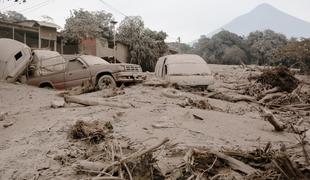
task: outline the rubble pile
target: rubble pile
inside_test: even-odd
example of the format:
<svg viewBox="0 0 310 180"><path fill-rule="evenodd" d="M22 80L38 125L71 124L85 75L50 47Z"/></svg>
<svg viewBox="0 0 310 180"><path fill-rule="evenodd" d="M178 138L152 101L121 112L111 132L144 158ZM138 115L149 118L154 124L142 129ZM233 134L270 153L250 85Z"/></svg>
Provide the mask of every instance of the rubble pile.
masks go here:
<svg viewBox="0 0 310 180"><path fill-rule="evenodd" d="M208 149L190 149L186 152L182 162L177 169L173 170L170 175L170 179L242 179L260 180L275 179L306 179L310 178L310 166L305 164L299 164L292 160L292 159L297 157L292 154L291 155L284 149L272 149L271 143L268 143L264 149L258 148L251 151L233 150L225 149L221 151L217 151Z"/></svg>
<svg viewBox="0 0 310 180"><path fill-rule="evenodd" d="M91 122L77 121L71 128L69 131L69 136L73 139L79 139L86 140L91 143L93 144L97 144L105 140L106 135L113 131L113 127L110 122L103 124L98 121Z"/></svg>
<svg viewBox="0 0 310 180"><path fill-rule="evenodd" d="M264 85L268 85L272 88L278 87L279 89L279 91L285 91L290 93L291 92L295 89L296 89L299 83L299 81L298 79L294 77L294 75L287 67L281 66L280 67L276 67L271 69L264 70L262 74L259 76L255 78L257 78L256 81L257 83L261 83Z"/></svg>
<svg viewBox="0 0 310 180"><path fill-rule="evenodd" d="M65 152L53 158L66 167L71 166L80 178L92 177L95 179L116 179L114 178L123 179L164 179L164 177L156 165L157 161L153 154L163 145L169 141L167 138L155 145L138 151L128 145L121 145L120 140L114 137L112 133L113 127L110 122L104 123L97 121L92 122L78 121L69 129L69 138L81 141L76 141L67 148Z"/></svg>

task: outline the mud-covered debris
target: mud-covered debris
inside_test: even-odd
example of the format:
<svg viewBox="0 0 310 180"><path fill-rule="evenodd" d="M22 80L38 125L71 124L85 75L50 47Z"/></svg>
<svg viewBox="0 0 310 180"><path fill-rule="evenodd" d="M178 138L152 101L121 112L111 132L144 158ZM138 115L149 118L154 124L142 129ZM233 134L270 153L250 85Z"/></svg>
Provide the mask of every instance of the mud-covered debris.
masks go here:
<svg viewBox="0 0 310 180"><path fill-rule="evenodd" d="M66 92L66 94L71 95L78 95L91 92L95 90L95 88L90 80L86 80L88 81L83 81L82 85L80 86L74 87L70 89L70 90Z"/></svg>
<svg viewBox="0 0 310 180"><path fill-rule="evenodd" d="M113 131L113 127L110 122L102 123L98 121L91 122L77 121L71 128L69 131L69 136L73 139L77 139L86 140L91 143L93 144L97 144L105 140L106 136Z"/></svg>
<svg viewBox="0 0 310 180"><path fill-rule="evenodd" d="M163 87L166 88L170 86L170 83L167 81L160 79L155 78L153 79L148 80L143 83L144 87L145 86L159 87Z"/></svg>
<svg viewBox="0 0 310 180"><path fill-rule="evenodd" d="M284 179L310 179L309 168L301 165L298 165L291 159L295 156L289 156L285 150L276 150L272 149L271 143L268 143L265 148L258 148L251 151L248 151L225 149L220 152L212 150L205 150L191 149L185 153L184 162L180 165L178 169L172 171L169 176L173 177L176 179L187 179L189 178L196 179L253 179L257 180Z"/></svg>
<svg viewBox="0 0 310 180"><path fill-rule="evenodd" d="M153 153L150 152L128 163L127 163L129 170L130 172L131 170L132 178L133 179L137 180L156 179L165 179L163 175L156 165L157 161L154 157ZM129 177L128 176L124 176L127 177L124 179L129 179Z"/></svg>
<svg viewBox="0 0 310 180"><path fill-rule="evenodd" d="M260 76L256 77L256 82L264 84L269 85L273 88L276 87L280 88L281 91L284 91L291 92L298 87L299 81L298 79L294 77L294 75L287 67L281 66L280 67L276 67L272 69L265 70Z"/></svg>
<svg viewBox="0 0 310 180"><path fill-rule="evenodd" d="M6 116L9 114L6 112L0 112L0 121L4 121Z"/></svg>
<svg viewBox="0 0 310 180"><path fill-rule="evenodd" d="M62 101L57 101L55 100L51 102L51 107L56 109L57 108L61 108L65 106L65 101L61 100Z"/></svg>
<svg viewBox="0 0 310 180"><path fill-rule="evenodd" d="M183 105L187 106L196 107L194 108L202 109L207 110L205 109L211 110L212 108L212 107L209 103L207 99L201 100L196 100L189 98L187 98L185 104Z"/></svg>
<svg viewBox="0 0 310 180"><path fill-rule="evenodd" d="M110 89L106 89L102 90L102 96L105 98L114 97L116 96L125 94L125 92L123 88L118 88L117 87Z"/></svg>
<svg viewBox="0 0 310 180"><path fill-rule="evenodd" d="M7 128L11 126L15 124L13 122L9 122L2 125L4 126L2 127Z"/></svg>

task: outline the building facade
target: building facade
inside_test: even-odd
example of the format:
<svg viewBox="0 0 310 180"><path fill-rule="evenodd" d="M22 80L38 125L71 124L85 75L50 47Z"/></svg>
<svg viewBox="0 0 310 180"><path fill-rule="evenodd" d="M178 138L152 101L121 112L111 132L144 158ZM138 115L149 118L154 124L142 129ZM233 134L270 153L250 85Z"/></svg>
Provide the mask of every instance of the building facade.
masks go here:
<svg viewBox="0 0 310 180"><path fill-rule="evenodd" d="M80 54L85 54L94 55L99 57L106 58L114 57L116 58L118 62L122 62L124 63L128 62L129 54L128 46L120 42L116 42L115 44L116 46L114 51L114 44L113 42L109 42L106 38L97 38L95 39L86 39L81 41L80 46Z"/></svg>
<svg viewBox="0 0 310 180"><path fill-rule="evenodd" d="M28 45L30 48L35 49L48 49L54 51L59 51L61 54L63 50L62 47L62 43L61 38L59 38L57 30L60 27L55 24L46 22L30 20L27 20L23 21L11 23L11 22L0 21L0 38L8 38L16 40L24 43Z"/></svg>

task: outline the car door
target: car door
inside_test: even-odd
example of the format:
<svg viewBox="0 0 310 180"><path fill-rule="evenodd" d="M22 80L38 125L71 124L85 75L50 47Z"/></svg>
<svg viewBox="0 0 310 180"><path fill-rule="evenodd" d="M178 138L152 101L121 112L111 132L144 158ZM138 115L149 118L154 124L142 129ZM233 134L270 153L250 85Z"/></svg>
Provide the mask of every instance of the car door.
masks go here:
<svg viewBox="0 0 310 180"><path fill-rule="evenodd" d="M69 60L67 65L65 84L66 88L72 88L70 87L80 86L91 79L91 75L89 70L82 60L78 58L70 60Z"/></svg>

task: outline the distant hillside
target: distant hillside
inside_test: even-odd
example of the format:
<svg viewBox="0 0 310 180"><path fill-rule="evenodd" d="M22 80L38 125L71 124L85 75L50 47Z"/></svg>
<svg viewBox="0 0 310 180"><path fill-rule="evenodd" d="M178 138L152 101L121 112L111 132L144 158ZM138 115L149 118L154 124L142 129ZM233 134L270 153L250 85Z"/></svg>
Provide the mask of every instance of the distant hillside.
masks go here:
<svg viewBox="0 0 310 180"><path fill-rule="evenodd" d="M283 34L289 37L301 37L310 38L310 23L303 20L297 18L281 11L268 4L261 4L254 9L248 13L238 17L218 30L208 35L210 37L223 29L227 30L240 35L246 35L253 31L270 29Z"/></svg>

